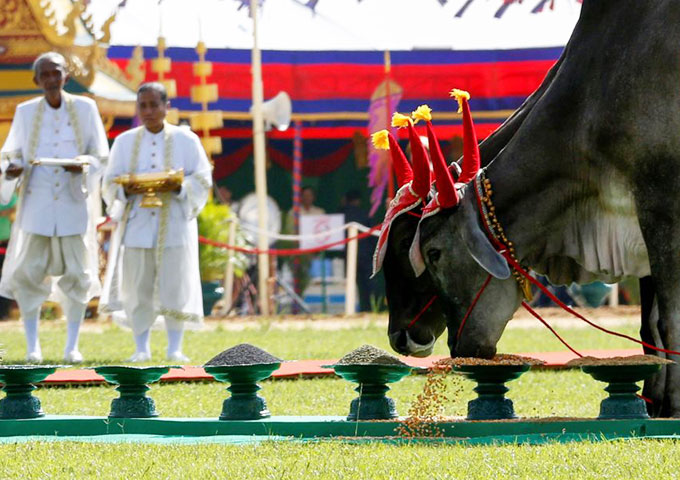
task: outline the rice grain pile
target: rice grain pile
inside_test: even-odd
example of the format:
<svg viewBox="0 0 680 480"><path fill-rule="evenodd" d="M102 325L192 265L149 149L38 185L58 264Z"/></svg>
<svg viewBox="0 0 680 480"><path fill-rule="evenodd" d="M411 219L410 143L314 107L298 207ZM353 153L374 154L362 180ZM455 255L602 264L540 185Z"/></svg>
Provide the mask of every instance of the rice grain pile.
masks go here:
<svg viewBox="0 0 680 480"><path fill-rule="evenodd" d="M632 356L624 356L605 358L600 358L589 356L578 358L570 361L565 365L570 367L591 366L613 366L628 365L671 364L676 362L653 355L634 355Z"/></svg>
<svg viewBox="0 0 680 480"><path fill-rule="evenodd" d="M408 366L396 357L383 350L373 346L365 344L342 357L335 365L387 365Z"/></svg>
<svg viewBox="0 0 680 480"><path fill-rule="evenodd" d="M487 359L472 357L457 357L444 359L438 362L444 365L455 366L498 365L542 365L546 363L541 360L529 357L507 354L496 354L492 359Z"/></svg>
<svg viewBox="0 0 680 480"><path fill-rule="evenodd" d="M204 366L236 366L280 363L282 360L255 346L244 343L235 346L223 351L208 361Z"/></svg>

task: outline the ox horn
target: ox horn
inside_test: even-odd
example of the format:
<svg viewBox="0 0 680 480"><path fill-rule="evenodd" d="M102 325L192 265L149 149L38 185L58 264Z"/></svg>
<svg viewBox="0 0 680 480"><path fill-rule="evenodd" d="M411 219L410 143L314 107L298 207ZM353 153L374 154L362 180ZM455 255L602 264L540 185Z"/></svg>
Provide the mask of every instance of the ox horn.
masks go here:
<svg viewBox="0 0 680 480"><path fill-rule="evenodd" d="M457 100L459 106L458 113L463 113L463 158L461 170L461 174L457 181L461 183L467 183L475 178L480 168L480 155L476 133L470 110L468 101L470 97L469 93L465 91L457 89L453 89L449 94Z"/></svg>
<svg viewBox="0 0 680 480"><path fill-rule="evenodd" d="M426 120L427 132L431 159L437 184L437 197L439 205L443 208L449 208L458 204L459 200L453 178L445 160L430 120Z"/></svg>
<svg viewBox="0 0 680 480"><path fill-rule="evenodd" d="M409 122L408 125L414 174L414 178L412 186L414 193L423 199L428 195L432 181L430 167L427 152L412 122ZM426 104L417 108L419 109L412 113L417 122L418 118L415 114L423 108L429 109Z"/></svg>
<svg viewBox="0 0 680 480"><path fill-rule="evenodd" d="M373 134L372 139L373 144L376 149L389 150L390 152L392 163L397 179L397 184L400 187L413 180L413 172L409 163L394 136L386 130L382 130Z"/></svg>

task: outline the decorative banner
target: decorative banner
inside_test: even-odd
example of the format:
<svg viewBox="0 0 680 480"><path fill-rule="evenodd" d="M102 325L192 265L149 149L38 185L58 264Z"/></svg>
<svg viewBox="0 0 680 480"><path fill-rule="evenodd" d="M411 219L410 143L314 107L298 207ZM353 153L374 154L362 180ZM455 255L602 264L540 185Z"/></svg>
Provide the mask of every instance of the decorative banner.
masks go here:
<svg viewBox="0 0 680 480"><path fill-rule="evenodd" d="M344 214L324 214L322 215L304 215L300 216L300 249L306 249L313 248L337 242L343 242L346 234L342 228L344 224L345 218ZM341 243L328 249L331 250L344 250L344 244ZM328 232L328 235L318 235L324 232Z"/></svg>
<svg viewBox="0 0 680 480"><path fill-rule="evenodd" d="M372 96L369 108L369 119L368 130L369 134L388 128L396 137L396 130L389 125L392 114L396 109L402 97L402 89L395 81L385 80L377 87ZM376 150L369 137L367 141L369 152L368 156L370 169L368 183L372 190L370 198L371 202L370 216L374 215L376 211L381 205L391 174L389 150Z"/></svg>

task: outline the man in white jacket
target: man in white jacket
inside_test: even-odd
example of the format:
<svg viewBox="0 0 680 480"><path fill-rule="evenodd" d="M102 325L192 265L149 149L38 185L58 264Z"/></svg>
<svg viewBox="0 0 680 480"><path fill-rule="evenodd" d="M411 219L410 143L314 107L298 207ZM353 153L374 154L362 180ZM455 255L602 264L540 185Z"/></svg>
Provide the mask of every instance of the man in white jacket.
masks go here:
<svg viewBox="0 0 680 480"><path fill-rule="evenodd" d="M146 83L139 87L137 95L137 110L143 125L125 132L115 139L103 182L104 197L109 214L118 224L111 241L103 294L100 303L103 311L114 312L113 319L132 329L137 349L129 361L140 362L151 360L150 329L157 320L164 321L168 336L167 358L173 361L184 362L189 360L182 352L183 333L186 325L200 325L203 317L202 298L198 260L198 235L196 218L205 204L212 185L211 166L198 137L187 128L170 125L164 121L168 106L167 93L161 83ZM159 195L163 206L150 208L141 206L141 195L114 182L118 176L183 169L184 178L181 184L171 185Z"/></svg>
<svg viewBox="0 0 680 480"><path fill-rule="evenodd" d="M27 344L27 362L41 362L42 356L38 335L38 323L41 305L52 292L60 302L67 318L67 338L64 354L65 362L77 363L83 360L78 348L79 331L89 300L100 291L94 221L92 194L98 195L99 171L108 154L108 142L95 102L89 98L67 94L62 90L68 78L65 59L59 53L49 52L38 57L33 64L34 82L44 91L44 95L18 105L8 136L0 152L0 162L3 174L0 196L8 198L19 185L19 200L17 206L17 219L12 231L0 284L0 295L16 299L22 316Z"/></svg>

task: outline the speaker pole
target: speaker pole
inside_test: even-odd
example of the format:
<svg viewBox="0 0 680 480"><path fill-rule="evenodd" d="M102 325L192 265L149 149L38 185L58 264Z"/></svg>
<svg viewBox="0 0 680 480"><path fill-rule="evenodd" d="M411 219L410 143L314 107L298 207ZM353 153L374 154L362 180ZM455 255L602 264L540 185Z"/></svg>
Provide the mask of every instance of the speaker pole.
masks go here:
<svg viewBox="0 0 680 480"><path fill-rule="evenodd" d="M269 240L267 235L268 227L267 188L266 169L265 134L262 108L263 98L263 87L261 65L261 53L258 46L257 25L257 0L250 0L250 9L253 25L253 46L251 59L252 67L253 134L254 150L255 182L258 210L258 249L263 252L269 249ZM261 315L269 315L270 311L269 306L268 283L269 275L269 259L267 253L259 253L258 258L258 288L260 311Z"/></svg>

